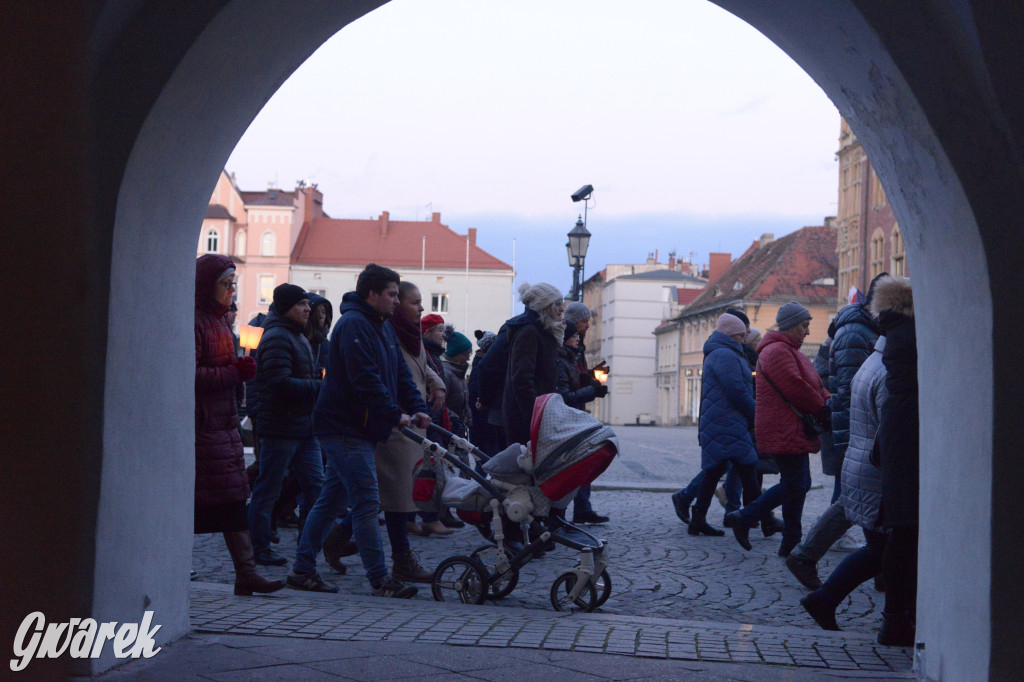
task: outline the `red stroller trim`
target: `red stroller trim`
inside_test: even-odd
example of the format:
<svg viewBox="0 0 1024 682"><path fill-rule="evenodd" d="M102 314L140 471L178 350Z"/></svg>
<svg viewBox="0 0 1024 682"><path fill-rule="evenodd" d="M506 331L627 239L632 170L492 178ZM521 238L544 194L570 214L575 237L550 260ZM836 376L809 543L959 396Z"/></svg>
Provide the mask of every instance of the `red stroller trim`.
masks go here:
<svg viewBox="0 0 1024 682"><path fill-rule="evenodd" d="M603 446L577 463L569 467L542 483L538 486L544 496L553 501L560 500L576 489L592 482L607 469L617 453L616 447L607 441Z"/></svg>
<svg viewBox="0 0 1024 682"><path fill-rule="evenodd" d="M530 449L532 461L536 462L536 451L539 435L539 431L545 407L547 403L555 393L549 393L537 397L534 403L532 414L530 430Z"/></svg>

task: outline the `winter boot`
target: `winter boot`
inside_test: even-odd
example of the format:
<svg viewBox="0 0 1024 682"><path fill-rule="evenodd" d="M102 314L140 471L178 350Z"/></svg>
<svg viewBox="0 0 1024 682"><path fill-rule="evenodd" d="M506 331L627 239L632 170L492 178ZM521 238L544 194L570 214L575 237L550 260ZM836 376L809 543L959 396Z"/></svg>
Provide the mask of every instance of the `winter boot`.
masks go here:
<svg viewBox="0 0 1024 682"><path fill-rule="evenodd" d="M762 533L766 538L784 530L785 526L783 522L773 514L761 520L760 524Z"/></svg>
<svg viewBox="0 0 1024 682"><path fill-rule="evenodd" d="M835 606L830 606L821 599L818 592L813 592L803 597L800 601L801 605L822 629L830 631L840 631L835 618Z"/></svg>
<svg viewBox="0 0 1024 682"><path fill-rule="evenodd" d="M254 592L263 594L275 592L284 588L285 584L282 580L268 580L257 574L254 555L248 530L223 532L226 544L233 561L236 577L233 594L241 596L251 596Z"/></svg>
<svg viewBox="0 0 1024 682"><path fill-rule="evenodd" d="M392 573L393 577L403 582L431 583L433 579L433 572L427 570L421 566L412 550L392 554L393 564L393 569Z"/></svg>
<svg viewBox="0 0 1024 682"><path fill-rule="evenodd" d="M458 529L464 527L466 523L452 515L451 510L447 507L442 507L440 511L440 520L443 525L450 529Z"/></svg>
<svg viewBox="0 0 1024 682"><path fill-rule="evenodd" d="M887 646L913 647L915 643L915 627L910 617L901 613L883 613L883 623L877 638L879 645Z"/></svg>
<svg viewBox="0 0 1024 682"><path fill-rule="evenodd" d="M323 548L325 559L332 569L343 575L347 572L347 566L340 561L341 557L357 554L357 547L351 539L351 531L340 524L335 524L330 531L324 541Z"/></svg>
<svg viewBox="0 0 1024 682"><path fill-rule="evenodd" d="M725 535L724 531L714 528L707 523L705 515L694 512L693 516L688 526L688 534L693 536L702 535L716 537L720 537Z"/></svg>
<svg viewBox="0 0 1024 682"><path fill-rule="evenodd" d="M816 562L796 556L795 554L790 553L785 560L786 567L801 584L808 589L813 590L820 588L822 584L818 575Z"/></svg>
<svg viewBox="0 0 1024 682"><path fill-rule="evenodd" d="M690 511L689 507L693 500L692 498L682 493L682 491L678 491L671 496L674 509L677 516L684 524L690 524Z"/></svg>
<svg viewBox="0 0 1024 682"><path fill-rule="evenodd" d="M752 550L752 546L749 540L749 525L743 519L738 512L730 512L725 515L724 520L724 524L727 528L731 528L736 539L743 549L748 551Z"/></svg>

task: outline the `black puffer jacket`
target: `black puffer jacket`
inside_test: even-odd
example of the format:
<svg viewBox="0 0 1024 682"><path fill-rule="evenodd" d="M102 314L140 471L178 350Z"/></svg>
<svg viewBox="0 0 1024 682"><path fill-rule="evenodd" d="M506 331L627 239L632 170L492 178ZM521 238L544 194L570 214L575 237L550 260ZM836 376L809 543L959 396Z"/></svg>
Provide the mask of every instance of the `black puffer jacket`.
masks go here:
<svg viewBox="0 0 1024 682"><path fill-rule="evenodd" d="M587 403L596 399L596 390L589 377L581 374L578 360L579 356L576 349L564 345L559 349L558 364L558 391L561 395L566 405L584 411Z"/></svg>
<svg viewBox="0 0 1024 682"><path fill-rule="evenodd" d="M503 422L508 442L524 444L530 440L530 424L535 400L538 396L557 391L558 365L558 351L560 346L553 334L545 329L537 312L531 310L507 322L507 331L509 343L509 358L503 397Z"/></svg>
<svg viewBox="0 0 1024 682"><path fill-rule="evenodd" d="M861 365L872 353L880 331L879 325L862 302L846 306L840 310L834 321L835 333L830 349L829 372L829 389L831 396L833 443L836 452L840 457L844 455L849 443L850 421L849 417L852 381Z"/></svg>
<svg viewBox="0 0 1024 682"><path fill-rule="evenodd" d="M312 413L320 388L320 381L315 376L311 349L301 326L278 314L271 304L257 352L257 381L260 392L260 408L257 415L257 431L260 437L302 439L312 437Z"/></svg>

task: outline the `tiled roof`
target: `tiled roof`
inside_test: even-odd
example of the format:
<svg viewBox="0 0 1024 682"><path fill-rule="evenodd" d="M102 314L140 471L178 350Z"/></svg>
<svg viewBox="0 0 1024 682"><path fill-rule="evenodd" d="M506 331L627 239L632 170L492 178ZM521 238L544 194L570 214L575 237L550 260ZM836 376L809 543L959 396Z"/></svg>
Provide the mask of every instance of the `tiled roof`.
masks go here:
<svg viewBox="0 0 1024 682"><path fill-rule="evenodd" d="M235 217L231 215L227 208L220 204L209 204L204 219L227 219L235 221Z"/></svg>
<svg viewBox="0 0 1024 682"><path fill-rule="evenodd" d="M728 269L716 283L702 290L700 294L686 309L683 316L722 306L733 301L785 301L794 300L805 304L829 304L837 298L837 287L810 284L822 278L837 278L836 230L825 226L811 226L803 228L781 238L749 249Z"/></svg>
<svg viewBox="0 0 1024 682"><path fill-rule="evenodd" d="M677 288L677 302L681 305L688 305L694 301L705 289L695 289Z"/></svg>
<svg viewBox="0 0 1024 682"><path fill-rule="evenodd" d="M674 320L670 320L664 321L655 328L653 333L655 334L675 328L679 328L681 322L677 319Z"/></svg>
<svg viewBox="0 0 1024 682"><path fill-rule="evenodd" d="M425 265L432 268L459 269L466 267L466 236L457 234L441 222L438 214L435 221L391 221L385 216L375 220L317 218L304 224L291 255L291 263L307 265L335 265L364 266L371 262L398 269L420 268L423 261L423 244L426 237ZM469 251L469 268L474 269L511 270L511 266L496 258L477 246L471 245Z"/></svg>
<svg viewBox="0 0 1024 682"><path fill-rule="evenodd" d="M279 206L286 207L290 207L294 205L294 192L277 189L269 189L265 191L238 191L245 205Z"/></svg>

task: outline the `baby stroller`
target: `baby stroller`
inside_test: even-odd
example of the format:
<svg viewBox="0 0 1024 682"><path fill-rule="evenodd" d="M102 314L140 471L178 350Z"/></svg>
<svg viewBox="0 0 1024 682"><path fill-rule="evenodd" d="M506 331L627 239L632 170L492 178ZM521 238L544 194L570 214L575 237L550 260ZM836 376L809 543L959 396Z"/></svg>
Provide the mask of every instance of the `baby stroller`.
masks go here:
<svg viewBox="0 0 1024 682"><path fill-rule="evenodd" d="M452 556L437 565L430 588L435 601L454 599L467 603L482 604L487 598L498 600L510 594L518 584L520 568L556 543L579 553L576 566L558 576L550 590L553 609L592 611L606 602L611 593L611 582L606 569L608 561L607 542L564 520L564 510L580 486L593 482L610 464L619 449L614 431L586 413L566 406L559 394L546 394L536 399L531 422L531 440L527 446L515 444L490 458L468 441L431 424L427 431L436 441L403 427L402 433L423 446L424 457L414 473L414 502L425 512L453 506L461 519L476 526L491 542L476 549L470 556ZM519 525L525 544L506 542L506 523ZM474 458L481 463L482 474L471 465ZM562 510L562 514L550 514L551 510ZM455 469L462 477L451 475Z"/></svg>

